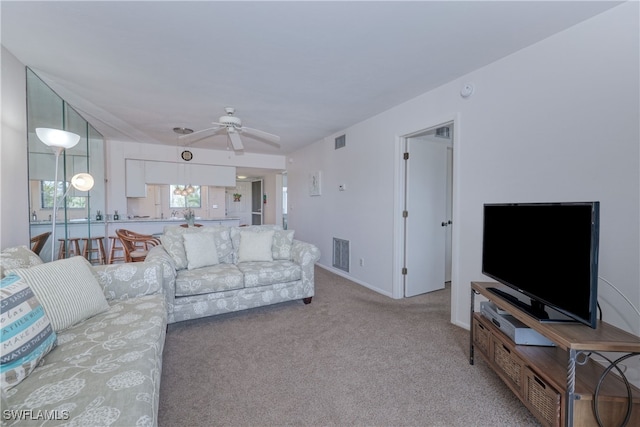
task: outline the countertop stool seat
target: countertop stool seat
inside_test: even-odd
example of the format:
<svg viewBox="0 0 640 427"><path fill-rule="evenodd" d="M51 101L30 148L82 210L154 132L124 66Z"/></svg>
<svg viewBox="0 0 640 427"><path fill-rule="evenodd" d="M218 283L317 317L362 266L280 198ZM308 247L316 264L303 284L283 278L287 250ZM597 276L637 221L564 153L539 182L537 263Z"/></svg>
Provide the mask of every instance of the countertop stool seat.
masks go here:
<svg viewBox="0 0 640 427"><path fill-rule="evenodd" d="M57 240L60 242L59 248L58 259L62 259L78 255L82 255L79 242L80 242L80 238L69 238L65 239L61 238ZM68 252L66 246L64 241L68 241Z"/></svg>
<svg viewBox="0 0 640 427"><path fill-rule="evenodd" d="M83 251L82 255L92 264L97 264L102 265L106 264L106 252L104 246L104 237L100 236L95 237L86 237L81 239L83 242Z"/></svg>
<svg viewBox="0 0 640 427"><path fill-rule="evenodd" d="M125 262L124 249L120 240L117 236L109 236L109 247L110 247L108 260L108 264L113 264L116 262Z"/></svg>

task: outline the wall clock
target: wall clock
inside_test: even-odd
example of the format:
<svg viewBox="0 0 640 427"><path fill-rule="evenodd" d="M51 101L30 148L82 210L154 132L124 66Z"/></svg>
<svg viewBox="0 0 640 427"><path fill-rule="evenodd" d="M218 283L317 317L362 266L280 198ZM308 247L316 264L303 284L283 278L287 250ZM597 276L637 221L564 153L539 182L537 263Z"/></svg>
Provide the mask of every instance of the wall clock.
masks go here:
<svg viewBox="0 0 640 427"><path fill-rule="evenodd" d="M192 152L186 150L181 153L182 160L188 161L192 160L193 156Z"/></svg>

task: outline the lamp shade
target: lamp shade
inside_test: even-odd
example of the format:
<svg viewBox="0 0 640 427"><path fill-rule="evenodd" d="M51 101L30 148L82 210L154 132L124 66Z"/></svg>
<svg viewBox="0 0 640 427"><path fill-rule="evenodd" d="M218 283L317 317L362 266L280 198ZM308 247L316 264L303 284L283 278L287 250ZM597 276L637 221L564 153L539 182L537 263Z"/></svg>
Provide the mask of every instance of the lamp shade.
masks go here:
<svg viewBox="0 0 640 427"><path fill-rule="evenodd" d="M36 134L41 141L48 146L53 147L67 149L74 147L80 141L80 136L70 132L57 129L47 128L36 128Z"/></svg>
<svg viewBox="0 0 640 427"><path fill-rule="evenodd" d="M80 191L89 191L94 185L94 178L90 174L86 173L80 173L73 176L71 180L71 185L76 189Z"/></svg>

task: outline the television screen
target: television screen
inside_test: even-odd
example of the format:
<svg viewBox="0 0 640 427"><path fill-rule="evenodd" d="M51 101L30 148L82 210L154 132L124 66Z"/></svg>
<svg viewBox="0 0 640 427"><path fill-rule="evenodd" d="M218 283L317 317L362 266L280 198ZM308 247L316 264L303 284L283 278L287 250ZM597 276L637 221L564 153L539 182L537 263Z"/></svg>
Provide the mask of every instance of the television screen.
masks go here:
<svg viewBox="0 0 640 427"><path fill-rule="evenodd" d="M484 208L483 233L482 273L508 286L515 291L510 293L518 299L516 302L542 321L578 321L596 328L599 225L599 202L578 202L574 203L530 203L486 204Z"/></svg>

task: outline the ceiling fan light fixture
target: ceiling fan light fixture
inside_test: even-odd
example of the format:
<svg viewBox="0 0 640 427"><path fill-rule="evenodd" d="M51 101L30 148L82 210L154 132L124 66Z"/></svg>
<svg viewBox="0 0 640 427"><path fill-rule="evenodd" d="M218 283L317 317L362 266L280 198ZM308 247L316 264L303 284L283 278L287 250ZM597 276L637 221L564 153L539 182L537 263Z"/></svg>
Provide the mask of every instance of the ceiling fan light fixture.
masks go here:
<svg viewBox="0 0 640 427"><path fill-rule="evenodd" d="M174 127L173 130L176 133L182 135L187 135L193 133L194 131L195 130L183 127Z"/></svg>

